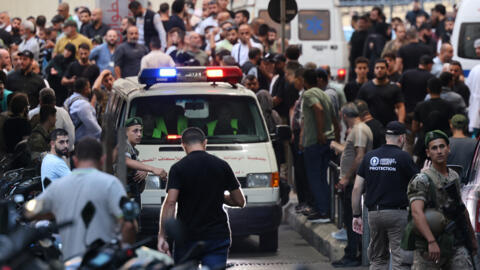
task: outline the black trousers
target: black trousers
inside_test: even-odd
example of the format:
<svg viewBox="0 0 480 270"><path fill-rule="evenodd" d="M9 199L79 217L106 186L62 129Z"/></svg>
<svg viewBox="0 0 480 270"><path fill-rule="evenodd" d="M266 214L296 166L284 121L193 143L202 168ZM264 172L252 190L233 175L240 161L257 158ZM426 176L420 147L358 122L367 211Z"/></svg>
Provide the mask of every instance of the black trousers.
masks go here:
<svg viewBox="0 0 480 270"><path fill-rule="evenodd" d="M294 181L296 189L298 200L300 204L306 204L312 206L313 204L313 196L310 190L309 184L307 179L303 152L299 148L299 140L300 130L294 132L294 141L291 145L292 152L293 156L294 174Z"/></svg>
<svg viewBox="0 0 480 270"><path fill-rule="evenodd" d="M353 215L352 204L352 198L353 184L347 186L342 194L343 198L344 210L344 221L347 232L347 245L344 250L345 256L351 259L356 259L361 250L361 240L360 235L354 232L352 226Z"/></svg>

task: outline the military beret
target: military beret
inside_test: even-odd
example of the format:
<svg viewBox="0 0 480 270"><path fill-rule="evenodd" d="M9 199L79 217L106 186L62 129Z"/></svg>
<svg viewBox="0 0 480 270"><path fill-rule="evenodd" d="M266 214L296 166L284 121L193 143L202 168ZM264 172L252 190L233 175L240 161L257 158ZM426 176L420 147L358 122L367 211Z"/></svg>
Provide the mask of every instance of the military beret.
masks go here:
<svg viewBox="0 0 480 270"><path fill-rule="evenodd" d="M125 127L131 127L129 126L139 125L143 126L143 123L142 118L138 117L132 117L128 119L127 119L125 123Z"/></svg>
<svg viewBox="0 0 480 270"><path fill-rule="evenodd" d="M462 114L457 114L453 116L450 121L453 127L454 128L463 130L464 129L467 127L468 127L468 120L466 116Z"/></svg>
<svg viewBox="0 0 480 270"><path fill-rule="evenodd" d="M448 145L449 143L449 139L447 135L443 131L439 130L435 130L428 132L425 136L425 147L428 148L429 143L434 140L439 139L444 139Z"/></svg>

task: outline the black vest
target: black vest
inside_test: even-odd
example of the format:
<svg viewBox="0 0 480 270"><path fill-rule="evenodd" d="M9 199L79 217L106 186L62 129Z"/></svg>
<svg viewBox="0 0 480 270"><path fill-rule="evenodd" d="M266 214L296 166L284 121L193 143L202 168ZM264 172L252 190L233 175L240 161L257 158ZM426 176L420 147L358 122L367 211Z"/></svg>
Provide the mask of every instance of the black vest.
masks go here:
<svg viewBox="0 0 480 270"><path fill-rule="evenodd" d="M156 13L152 11L147 9L144 20L144 37L145 45L148 49L149 47L150 40L152 36L157 36L158 38L158 33L155 27L154 22L154 17ZM163 43L162 46L164 45Z"/></svg>

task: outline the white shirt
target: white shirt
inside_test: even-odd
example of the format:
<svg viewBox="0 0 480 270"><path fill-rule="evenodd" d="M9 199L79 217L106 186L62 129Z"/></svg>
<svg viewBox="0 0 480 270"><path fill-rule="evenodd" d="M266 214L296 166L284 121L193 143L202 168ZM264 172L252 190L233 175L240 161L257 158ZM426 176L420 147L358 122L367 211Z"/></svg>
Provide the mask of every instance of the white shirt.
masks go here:
<svg viewBox="0 0 480 270"><path fill-rule="evenodd" d="M469 129L471 132L475 128L480 128L480 63L479 65L474 66L470 72L468 77L466 78L465 83L470 89L470 95L468 112L469 124Z"/></svg>
<svg viewBox="0 0 480 270"><path fill-rule="evenodd" d="M156 13L153 18L154 25L158 33L161 44L161 50L165 52L167 41L167 39L166 32L162 23L160 15ZM141 17L137 17L136 20L136 25L138 29L139 35L138 43L144 45L148 48L149 48L149 44L145 44L144 33L144 22L146 13L146 9Z"/></svg>
<svg viewBox="0 0 480 270"><path fill-rule="evenodd" d="M29 50L33 53L34 57L34 58L37 62L39 61L39 57L40 49L39 45L34 35L30 39L22 41L19 46L19 51L21 52L25 50Z"/></svg>
<svg viewBox="0 0 480 270"><path fill-rule="evenodd" d="M210 16L199 23L195 29L195 32L203 36L204 34L205 36L205 28L209 26L218 27L218 21L214 18L211 16Z"/></svg>
<svg viewBox="0 0 480 270"><path fill-rule="evenodd" d="M69 151L73 150L73 148L75 140L75 128L73 123L68 113L65 109L61 107L55 106L56 112L56 122L55 127L58 128L63 129L67 131L69 135ZM38 106L28 112L28 117L30 121L35 115L39 114L40 109L40 105L38 105Z"/></svg>
<svg viewBox="0 0 480 270"><path fill-rule="evenodd" d="M237 42L233 47L231 53L237 63L241 66L249 59L248 57L249 49L247 44L243 44L242 42ZM260 44L255 42L251 39L250 40L251 46L254 47L259 48L262 52L264 47Z"/></svg>
<svg viewBox="0 0 480 270"><path fill-rule="evenodd" d="M172 67L175 67L175 63L171 57L160 50L155 50L142 57L140 70L147 68Z"/></svg>

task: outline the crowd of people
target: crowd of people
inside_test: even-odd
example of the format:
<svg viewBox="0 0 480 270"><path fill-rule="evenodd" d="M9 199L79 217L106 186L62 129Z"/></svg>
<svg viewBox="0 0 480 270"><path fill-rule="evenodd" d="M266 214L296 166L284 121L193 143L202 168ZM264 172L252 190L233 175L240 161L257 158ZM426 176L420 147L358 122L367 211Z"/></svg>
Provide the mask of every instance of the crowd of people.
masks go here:
<svg viewBox="0 0 480 270"><path fill-rule="evenodd" d="M345 230L335 234L335 238L348 240L344 258L333 266L359 266L360 238L353 226L359 215L357 187L365 185L368 195L375 197L366 200L367 209L402 211L386 218L399 226L407 222L406 208L417 197L409 195L419 191L419 187L412 188L407 199L407 184L429 158L434 165L443 164L441 158L434 159L430 143L440 138L446 142L442 149L449 147L448 163L462 166L467 171L474 148L480 129L480 64L473 68L468 77L464 77L461 63L452 59L454 49L450 43L456 12L447 13L444 5L438 4L428 13L421 9L419 1L414 1L412 10L406 14L405 20L395 16L388 22L380 7L375 7L365 15L353 15L352 20L353 33L349 45L350 51L348 80L344 86L333 79L328 63L298 63L302 51L298 45L289 45L283 54L276 31L261 18L252 18L247 10L232 11L228 9L229 0L203 0L200 10L195 10L196 1L174 0L171 6L164 2L157 13L135 0L127 6L133 17L123 17L120 33L102 22L102 10L77 6L72 14L68 3L59 4L56 15L47 23L47 17L10 18L9 12L0 11L0 153L12 154L23 140L32 152L32 158L41 157L43 152L48 152L42 163L42 176L54 180L70 173L70 167L64 161L77 143L87 138L102 139L102 117L115 80L136 75L144 68L191 66L239 66L244 74L242 84L257 94L269 130L274 131L277 124L289 124L292 131L292 139L283 156L293 155L294 183L299 203L295 209L310 221L320 223L329 222L330 193L327 181L327 169L331 160L340 162L340 178L337 186L344 198ZM144 165L136 160L138 153L134 147L141 141L141 119L132 118L126 122L127 130L128 143L127 163L137 183L144 180L148 171L166 178L165 170ZM380 246L386 229L370 225L373 230L370 257L371 265L384 265L389 246ZM402 174L370 176L369 165L401 170ZM399 246L399 232L388 234L392 255ZM399 181L394 185L377 184L377 189L371 187L379 178L388 176ZM475 53L480 60L480 38L474 42ZM393 261L394 269L400 269L402 262L396 256ZM384 216L371 217L372 222L385 222ZM139 201L140 186L133 196ZM280 158L283 164L289 158Z"/></svg>

